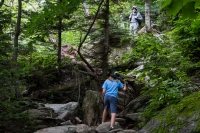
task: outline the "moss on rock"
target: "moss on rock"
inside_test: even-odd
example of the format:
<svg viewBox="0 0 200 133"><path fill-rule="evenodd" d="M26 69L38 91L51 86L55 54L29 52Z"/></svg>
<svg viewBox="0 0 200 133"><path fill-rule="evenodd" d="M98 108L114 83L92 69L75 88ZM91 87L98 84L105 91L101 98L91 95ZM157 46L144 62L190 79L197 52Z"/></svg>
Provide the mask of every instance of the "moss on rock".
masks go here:
<svg viewBox="0 0 200 133"><path fill-rule="evenodd" d="M88 90L86 93L85 97L84 98L82 107L83 109L83 114L84 122L88 124L89 125L98 125L96 124L100 123L100 118L103 108L101 95L100 93L96 91Z"/></svg>
<svg viewBox="0 0 200 133"><path fill-rule="evenodd" d="M172 105L166 108L162 111L156 116L149 121L146 126L144 126L142 130L139 131L139 133L144 133L142 132L149 133L170 133L195 133L200 132L200 120L199 116L200 112L200 92L196 92L188 96L183 99L177 104Z"/></svg>

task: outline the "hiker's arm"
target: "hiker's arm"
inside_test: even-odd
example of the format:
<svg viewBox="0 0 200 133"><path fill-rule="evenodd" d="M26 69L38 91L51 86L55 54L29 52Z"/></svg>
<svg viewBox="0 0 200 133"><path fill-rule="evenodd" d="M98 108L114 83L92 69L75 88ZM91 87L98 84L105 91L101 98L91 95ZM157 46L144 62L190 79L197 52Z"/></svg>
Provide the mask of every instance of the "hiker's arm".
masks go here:
<svg viewBox="0 0 200 133"><path fill-rule="evenodd" d="M143 18L139 12L138 11L137 18L137 19L142 20L143 20Z"/></svg>
<svg viewBox="0 0 200 133"><path fill-rule="evenodd" d="M102 87L102 91L103 97L105 95L107 86L107 80L103 83Z"/></svg>
<svg viewBox="0 0 200 133"><path fill-rule="evenodd" d="M129 20L132 16L132 15L131 13L129 16Z"/></svg>
<svg viewBox="0 0 200 133"><path fill-rule="evenodd" d="M123 88L122 87L121 91L126 91L127 87L126 88L126 83L125 81Z"/></svg>
<svg viewBox="0 0 200 133"><path fill-rule="evenodd" d="M102 92L102 93L104 97L106 91L103 87Z"/></svg>

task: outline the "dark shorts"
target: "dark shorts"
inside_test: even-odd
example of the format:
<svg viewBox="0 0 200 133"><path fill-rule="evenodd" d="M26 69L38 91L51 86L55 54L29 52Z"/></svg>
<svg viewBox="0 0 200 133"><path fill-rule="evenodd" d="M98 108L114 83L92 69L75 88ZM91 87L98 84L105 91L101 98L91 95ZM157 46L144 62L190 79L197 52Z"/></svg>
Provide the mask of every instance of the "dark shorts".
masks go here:
<svg viewBox="0 0 200 133"><path fill-rule="evenodd" d="M116 97L105 95L104 98L104 109L108 110L110 107L111 113L116 113L117 111L117 105L118 99Z"/></svg>

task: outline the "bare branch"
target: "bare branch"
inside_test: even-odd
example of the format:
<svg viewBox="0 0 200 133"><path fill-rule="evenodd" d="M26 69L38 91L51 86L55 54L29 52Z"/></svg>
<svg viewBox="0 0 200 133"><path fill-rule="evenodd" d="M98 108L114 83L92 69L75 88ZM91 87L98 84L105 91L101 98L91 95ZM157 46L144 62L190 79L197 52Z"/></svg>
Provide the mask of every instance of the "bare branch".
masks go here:
<svg viewBox="0 0 200 133"><path fill-rule="evenodd" d="M104 1L105 0L102 0L99 5L98 9L95 15L94 19L87 32L82 41L81 40L78 48L78 51L77 51L80 57L89 68L93 73L94 71L94 69L92 67L82 55L80 51L81 48L86 39L90 32L90 31L92 28L96 19L99 12L102 4Z"/></svg>

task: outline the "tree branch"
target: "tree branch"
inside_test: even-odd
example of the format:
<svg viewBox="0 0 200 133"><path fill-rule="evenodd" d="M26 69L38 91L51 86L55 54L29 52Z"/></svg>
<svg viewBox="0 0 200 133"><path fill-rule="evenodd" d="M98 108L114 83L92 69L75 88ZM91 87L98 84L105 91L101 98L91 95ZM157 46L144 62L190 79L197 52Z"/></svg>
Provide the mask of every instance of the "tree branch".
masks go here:
<svg viewBox="0 0 200 133"><path fill-rule="evenodd" d="M105 0L102 0L99 5L98 9L95 15L94 19L87 32L82 41L81 40L78 48L78 51L77 51L80 57L89 68L93 73L94 71L94 69L92 67L82 55L80 51L81 48L86 39L90 32L90 31L92 28L96 19L98 14L100 10L100 8L102 4L104 1Z"/></svg>

